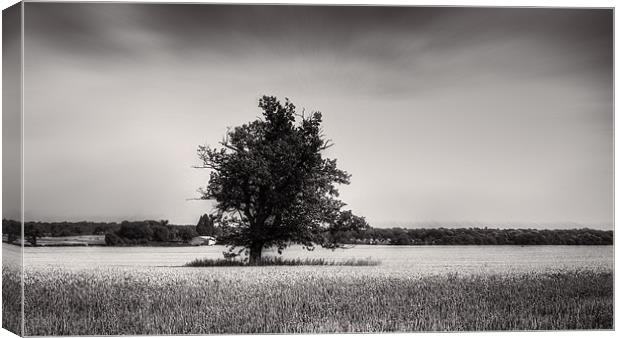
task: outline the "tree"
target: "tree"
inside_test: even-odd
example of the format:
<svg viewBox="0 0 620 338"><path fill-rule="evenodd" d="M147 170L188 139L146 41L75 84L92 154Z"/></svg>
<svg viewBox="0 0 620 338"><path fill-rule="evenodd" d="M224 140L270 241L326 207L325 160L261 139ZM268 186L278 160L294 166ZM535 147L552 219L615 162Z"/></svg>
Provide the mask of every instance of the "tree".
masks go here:
<svg viewBox="0 0 620 338"><path fill-rule="evenodd" d="M17 221L4 219L2 221L2 232L3 234L7 234L7 241L8 243L12 243L16 240L21 237L21 223Z"/></svg>
<svg viewBox="0 0 620 338"><path fill-rule="evenodd" d="M132 240L138 241L142 240L143 241L149 240L153 235L153 231L148 223L149 222L129 222L125 221L121 223L121 228L115 233L120 237Z"/></svg>
<svg viewBox="0 0 620 338"><path fill-rule="evenodd" d="M37 246L37 238L42 236L42 232L39 227L33 224L26 224L24 228L24 234L28 241L32 246Z"/></svg>
<svg viewBox="0 0 620 338"><path fill-rule="evenodd" d="M195 227L189 226L182 226L178 228L177 233L177 234L181 240L187 242L194 238L194 237L198 236L198 234L194 228Z"/></svg>
<svg viewBox="0 0 620 338"><path fill-rule="evenodd" d="M161 242L165 242L169 241L170 235L170 233L167 227L163 225L157 225L152 227L153 231L153 240Z"/></svg>
<svg viewBox="0 0 620 338"><path fill-rule="evenodd" d="M98 226L92 231L93 235L102 235L106 233L106 231L105 227L99 226Z"/></svg>
<svg viewBox="0 0 620 338"><path fill-rule="evenodd" d="M249 253L250 264L260 260L264 248L277 247L279 253L290 244L297 243L311 250L317 245L332 249L340 246L334 233L367 228L365 220L349 211L340 211L346 204L337 199L339 194L336 184L350 184L350 174L336 167L336 159L323 158L323 152L333 144L325 138L321 128L322 116L318 111L309 115L297 113L294 105L287 99L283 104L274 97L264 96L259 101L259 106L262 110L262 117L254 121L228 130L218 149L199 145L198 155L203 164L197 168L211 169L210 177L207 187L200 189L203 199L216 200L214 219L222 231L219 241L229 246L229 254ZM240 248L238 252L233 252L236 248Z"/></svg>
<svg viewBox="0 0 620 338"><path fill-rule="evenodd" d="M200 218L196 226L196 231L199 235L204 236L214 236L215 232L213 219L210 215L206 214L205 214L200 217Z"/></svg>
<svg viewBox="0 0 620 338"><path fill-rule="evenodd" d="M105 241L106 245L111 246L121 245L125 243L124 242L123 238L122 238L113 232L109 232L111 233L106 233L105 237Z"/></svg>

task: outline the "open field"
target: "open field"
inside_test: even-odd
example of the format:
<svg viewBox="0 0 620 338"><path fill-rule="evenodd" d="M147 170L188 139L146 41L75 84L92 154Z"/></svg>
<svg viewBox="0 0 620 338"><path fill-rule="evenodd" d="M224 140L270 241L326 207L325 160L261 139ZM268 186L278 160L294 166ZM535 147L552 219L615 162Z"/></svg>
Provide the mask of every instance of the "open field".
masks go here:
<svg viewBox="0 0 620 338"><path fill-rule="evenodd" d="M82 235L80 236L51 237L42 237L37 240L37 245L42 246L77 246L100 245L105 245L104 235Z"/></svg>
<svg viewBox="0 0 620 338"><path fill-rule="evenodd" d="M311 252L295 247L287 249L282 257L291 260L301 259L343 262L360 257L380 261L379 266L271 266L249 267L181 267L193 259L219 259L224 247L121 247L24 247L26 294L26 335L165 334L195 333L393 331L451 330L580 329L612 328L613 308L613 246L506 246L498 247L452 246L448 247L360 246L345 250L316 250ZM5 314L17 314L19 303L9 301L18 287L15 273L3 270ZM3 244L3 256L20 262L20 247ZM5 317L5 323L17 323L16 318ZM269 250L265 256L274 257Z"/></svg>
<svg viewBox="0 0 620 338"><path fill-rule="evenodd" d="M406 271L413 274L425 273L474 272L483 274L513 272L543 272L556 269L613 268L613 246L391 246L357 245L352 248L334 251L318 248L313 251L304 250L298 246L287 248L280 257L286 259L322 259L332 261L344 261L352 259L368 258L381 261L380 269L388 273ZM149 266L181 266L195 259L221 259L226 247L217 245L194 247L112 247L100 246L78 247L24 247L24 264L28 267L44 267L55 266L71 269L81 269L95 267L127 266L138 268ZM21 260L20 247L3 243L3 255ZM265 256L279 256L275 250L265 250Z"/></svg>
<svg viewBox="0 0 620 338"><path fill-rule="evenodd" d="M71 246L90 246L94 245L99 246L106 245L104 235L81 235L77 236L45 237L37 237L37 246L64 246L62 247ZM21 244L21 240L19 238L13 243L17 246ZM30 242L24 241L24 246L31 246ZM7 241L7 236L3 236L3 242Z"/></svg>
<svg viewBox="0 0 620 338"><path fill-rule="evenodd" d="M377 260L367 259L352 259L337 261L318 258L309 259L309 258L286 259L279 257L270 257L268 256L254 263L251 263L246 260L232 259L213 259L207 258L194 260L185 264L186 267L204 267L257 266L375 266L380 265L381 262Z"/></svg>
<svg viewBox="0 0 620 338"><path fill-rule="evenodd" d="M376 267L286 267L157 268L112 268L72 271L60 268L27 271L25 281L26 335L183 334L279 332L351 332L467 330L611 329L613 324L613 273L605 270L577 270L558 272L478 275L474 274L396 275L384 273ZM11 272L3 269L3 279L11 279Z"/></svg>

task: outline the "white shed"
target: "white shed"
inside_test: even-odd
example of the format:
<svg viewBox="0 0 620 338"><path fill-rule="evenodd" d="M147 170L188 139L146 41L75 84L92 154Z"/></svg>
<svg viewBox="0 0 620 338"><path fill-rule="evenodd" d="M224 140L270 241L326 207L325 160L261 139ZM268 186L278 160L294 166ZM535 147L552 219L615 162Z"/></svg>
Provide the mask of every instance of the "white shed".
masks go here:
<svg viewBox="0 0 620 338"><path fill-rule="evenodd" d="M189 244L198 246L201 245L213 245L217 242L216 241L215 237L209 236L196 236L190 240Z"/></svg>

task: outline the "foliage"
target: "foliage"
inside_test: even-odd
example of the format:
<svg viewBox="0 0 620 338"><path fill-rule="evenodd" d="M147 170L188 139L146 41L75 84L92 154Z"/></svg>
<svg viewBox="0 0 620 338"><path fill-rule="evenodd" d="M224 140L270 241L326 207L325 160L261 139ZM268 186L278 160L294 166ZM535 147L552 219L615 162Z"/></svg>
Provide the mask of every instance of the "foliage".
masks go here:
<svg viewBox="0 0 620 338"><path fill-rule="evenodd" d="M178 235L180 239L184 241L188 241L197 236L198 236L198 234L194 228L194 227L187 226L185 227L179 227L178 230Z"/></svg>
<svg viewBox="0 0 620 338"><path fill-rule="evenodd" d="M552 230L542 229L503 229L481 228L436 228L416 229L394 228L376 228L368 227L362 231L336 231L325 235L335 237L331 240L344 244L423 245L613 245L613 231L584 228L578 229ZM121 224L128 226L149 227L153 233L151 237L125 241L114 237L109 238L110 245L128 245L142 241L160 242L165 236L162 226L165 222L165 228L168 232L168 240L162 242L185 242L198 235L193 226L171 225L166 222L148 220L120 223L72 222L25 222L26 227L36 229L39 237L44 236L77 236L76 228L81 228L80 233L84 235L101 234L102 230L106 235L114 234L121 228ZM21 236L21 223L14 220L3 219L2 228L3 233L7 235L7 242L13 242ZM217 237L221 231L220 227L215 226L214 231ZM151 233L147 229L143 234Z"/></svg>
<svg viewBox="0 0 620 338"><path fill-rule="evenodd" d="M153 236L153 231L150 224L146 223L133 223L125 221L121 224L121 228L115 233L120 237L125 238L130 240L149 239Z"/></svg>
<svg viewBox="0 0 620 338"><path fill-rule="evenodd" d="M152 235L152 240L160 242L165 242L169 241L170 237L170 232L166 226L162 225L154 225L156 226L152 226L153 236Z"/></svg>
<svg viewBox="0 0 620 338"><path fill-rule="evenodd" d="M8 243L12 243L16 240L21 237L21 222L15 221L16 220L3 219L2 222L2 232L3 234L7 234L7 241Z"/></svg>
<svg viewBox="0 0 620 338"><path fill-rule="evenodd" d="M36 243L36 239L43 236L52 237L58 237L88 235L105 235L106 245L132 245L136 244L147 245L153 243L164 243L185 242L198 235L193 226L177 225L172 225L166 220L155 221L153 220L146 220L144 221L124 221L119 224L114 222L109 223L93 222L25 222L25 229L26 239ZM21 223L13 220L3 219L3 233L8 234L7 238L7 242L12 243L21 235Z"/></svg>
<svg viewBox="0 0 620 338"><path fill-rule="evenodd" d="M378 244L401 245L613 245L613 231L598 230L585 228L581 229L553 230L521 229L459 228L403 229L405 228L369 228L364 232L343 232L338 235L342 242L348 244Z"/></svg>
<svg viewBox="0 0 620 338"><path fill-rule="evenodd" d="M309 248L319 245L330 248L340 247L335 232L361 229L367 226L364 218L353 215L350 211L340 211L346 205L338 199L337 184L350 184L350 175L337 167L335 159L324 158L323 153L332 143L324 137L321 127L322 115L318 112L307 115L298 114L294 105L287 99L283 104L274 97L264 96L259 100L259 106L262 110L262 118L229 130L218 148L198 146L198 155L203 164L199 167L212 170L207 188L201 190L202 198L216 201L215 221L220 225L223 234L217 239L230 246L231 254L235 248L240 247L240 252L248 250L252 262L260 259L263 248L276 246L280 252L290 244L297 243Z"/></svg>
<svg viewBox="0 0 620 338"><path fill-rule="evenodd" d="M121 239L118 243L117 238L110 236L110 240L108 245L129 245L136 244L145 245L157 243L174 242L187 242L198 235L193 226L176 226L168 225L168 221L155 221L127 222L126 221L121 224L121 228L112 234Z"/></svg>
<svg viewBox="0 0 620 338"><path fill-rule="evenodd" d="M196 231L199 235L204 236L215 236L214 217L208 214L203 214L200 218L196 226Z"/></svg>
<svg viewBox="0 0 620 338"><path fill-rule="evenodd" d="M42 236L55 237L86 235L100 235L120 229L120 224L112 222L90 222L86 221L74 222L25 222L25 226L33 226L40 230ZM19 228L19 222L11 220L3 220L3 229L6 222L15 222Z"/></svg>
<svg viewBox="0 0 620 338"><path fill-rule="evenodd" d="M357 244L384 245L613 245L613 230L600 230L587 228L575 229L502 229L478 228L438 228L416 229L394 228L375 228L369 227L363 231L343 231L332 234L340 243L352 245Z"/></svg>
<svg viewBox="0 0 620 338"><path fill-rule="evenodd" d="M37 238L41 237L43 235L42 234L41 230L37 227L31 224L26 224L24 227L24 235L26 239L32 246L36 246L37 244Z"/></svg>
<svg viewBox="0 0 620 338"><path fill-rule="evenodd" d="M111 246L116 246L125 244L125 241L119 236L116 233L113 232L105 234L105 241L106 245Z"/></svg>

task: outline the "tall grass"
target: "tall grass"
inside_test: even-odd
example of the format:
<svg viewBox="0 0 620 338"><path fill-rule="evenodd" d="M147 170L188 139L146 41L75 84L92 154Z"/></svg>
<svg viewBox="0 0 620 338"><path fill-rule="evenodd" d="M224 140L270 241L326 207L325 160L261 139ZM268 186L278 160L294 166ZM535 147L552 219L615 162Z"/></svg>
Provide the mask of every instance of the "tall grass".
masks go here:
<svg viewBox="0 0 620 338"><path fill-rule="evenodd" d="M613 273L608 271L579 271L500 275L469 275L397 276L366 273L363 268L337 267L232 267L224 269L157 268L140 270L78 270L30 271L26 274L25 335L128 335L167 334L358 332L411 331L613 329Z"/></svg>
<svg viewBox="0 0 620 338"><path fill-rule="evenodd" d="M2 267L2 327L18 335L21 335L21 316L22 318L21 307L21 271L18 267L12 268Z"/></svg>
<svg viewBox="0 0 620 338"><path fill-rule="evenodd" d="M254 263L250 263L246 261L226 259L211 259L207 258L201 259L197 259L186 264L183 266L190 267L212 267L235 266L303 266L307 265L312 266L316 266L320 265L327 266L375 266L380 265L380 261L367 258L353 258L341 261L327 260L322 258L288 259L280 257L264 257L259 261Z"/></svg>

